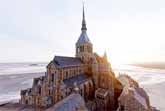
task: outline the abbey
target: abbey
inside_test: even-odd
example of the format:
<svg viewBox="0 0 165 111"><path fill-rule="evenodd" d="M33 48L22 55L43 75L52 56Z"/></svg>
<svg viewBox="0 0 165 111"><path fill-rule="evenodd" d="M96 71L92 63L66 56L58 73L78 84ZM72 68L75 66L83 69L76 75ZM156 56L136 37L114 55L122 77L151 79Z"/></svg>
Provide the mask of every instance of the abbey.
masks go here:
<svg viewBox="0 0 165 111"><path fill-rule="evenodd" d="M76 47L75 48L76 52L75 57L57 56L55 56L51 62L47 65L47 71L44 76L38 78L34 78L32 88L27 89L25 90L21 90L21 98L20 103L23 104L41 107L48 107L53 105L61 101L66 98L73 93L77 93L81 95L85 101L87 108L91 110L98 110L100 111L104 109L110 110L116 110L118 107L118 98L120 95L123 89L123 87L119 81L117 80L113 71L110 64L107 59L106 53L102 56L100 56L96 53L93 52L93 45L89 38L88 39L87 30L85 16L84 7L83 9L83 15L81 33L75 45Z"/></svg>

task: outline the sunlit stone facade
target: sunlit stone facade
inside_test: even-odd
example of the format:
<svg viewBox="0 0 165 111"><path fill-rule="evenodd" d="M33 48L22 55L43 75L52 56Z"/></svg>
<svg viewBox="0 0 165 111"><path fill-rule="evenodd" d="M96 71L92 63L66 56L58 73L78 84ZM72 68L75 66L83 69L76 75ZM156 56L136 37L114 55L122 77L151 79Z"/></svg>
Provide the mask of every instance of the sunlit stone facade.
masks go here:
<svg viewBox="0 0 165 111"><path fill-rule="evenodd" d="M75 86L77 86L79 90L79 94L83 97L86 102L90 101L94 104L98 104L96 106L102 107L104 109L108 108L111 109L115 108L114 103L115 100L114 87L115 76L111 68L110 64L107 60L106 54L102 57L95 53L93 53L93 45L89 39L87 33L87 32L84 9L83 10L83 15L82 26L81 31L82 31L78 40L76 43L76 52L75 57L55 56L53 60L47 65L47 71L43 77L35 78L34 79L32 88L27 89L21 91L21 98L20 102L23 104L38 106L43 107L47 107L52 105L55 104L68 96L72 93Z"/></svg>
<svg viewBox="0 0 165 111"><path fill-rule="evenodd" d="M75 45L76 52L75 57L55 56L51 62L46 66L47 70L44 76L38 78L34 78L32 88L21 90L21 97L20 104L31 105L37 107L47 107L55 105L61 101L63 101L71 95L74 95L73 92L75 93L75 87L78 94L84 99L87 109L93 111L95 110L100 111L105 111L103 110L113 111L118 108L118 99L123 89L123 85L117 80L113 71L110 64L107 59L106 53L102 56L100 56L96 53L93 52L93 44L89 39L87 33L87 29L86 25L84 9L83 10L83 16L81 32L80 36L77 41ZM77 106L76 104L72 106ZM120 102L122 103L122 99Z"/></svg>

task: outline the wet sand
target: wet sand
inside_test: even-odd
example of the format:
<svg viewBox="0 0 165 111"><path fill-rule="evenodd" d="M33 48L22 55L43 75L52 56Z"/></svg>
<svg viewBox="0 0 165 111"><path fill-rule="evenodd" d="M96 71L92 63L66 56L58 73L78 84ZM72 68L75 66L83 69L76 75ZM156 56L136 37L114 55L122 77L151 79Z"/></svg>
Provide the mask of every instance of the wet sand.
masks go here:
<svg viewBox="0 0 165 111"><path fill-rule="evenodd" d="M44 72L40 72L42 73L34 73L18 74L4 75L0 75L0 103L2 103L10 101L14 99L15 101L15 99L19 99L20 98L19 94L20 96L20 90L23 89L30 88L32 85L33 78L38 77L44 75Z"/></svg>
<svg viewBox="0 0 165 111"><path fill-rule="evenodd" d="M31 106L27 106L16 103L8 103L0 106L0 111L45 111L45 108L36 108Z"/></svg>

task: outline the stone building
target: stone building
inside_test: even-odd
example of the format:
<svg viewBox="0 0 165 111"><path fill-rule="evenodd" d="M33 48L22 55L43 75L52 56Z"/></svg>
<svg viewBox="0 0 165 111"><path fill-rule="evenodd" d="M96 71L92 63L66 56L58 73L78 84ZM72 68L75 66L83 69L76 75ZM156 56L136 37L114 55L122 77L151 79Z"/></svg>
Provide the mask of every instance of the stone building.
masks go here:
<svg viewBox="0 0 165 111"><path fill-rule="evenodd" d="M111 68L111 66L107 59L106 53L105 52L104 56L100 56L96 53L93 52L93 45L89 38L88 39L87 30L85 16L84 7L83 10L83 16L81 32L80 36L75 46L76 46L76 52L75 57L57 56L55 56L53 60L47 65L47 71L43 77L35 78L34 79L32 88L27 89L21 91L21 98L20 103L23 104L31 105L41 107L48 107L53 105L62 100L73 93L73 88L76 84L79 90L79 94L83 97L87 104L90 104L89 107L93 107L94 109L98 109L97 108L90 105L99 106L99 108L113 110L115 107L115 87L114 83L117 81L115 77L115 75Z"/></svg>
<svg viewBox="0 0 165 111"><path fill-rule="evenodd" d="M75 101L82 102L79 104L72 104L74 110L81 110L82 108L86 108L90 111L112 111L116 110L121 111L128 108L128 111L149 111L150 110L146 110L149 106L149 99L144 98L144 96L147 97L144 92L140 89L136 81L129 79L125 78L125 80L121 78L118 80L115 75L107 58L106 53L102 56L100 56L96 53L93 52L93 45L89 38L88 39L87 30L85 16L84 7L83 10L83 15L81 33L75 45L76 52L75 57L55 56L51 62L46 66L47 70L44 76L39 77L33 79L33 83L32 87L21 91L20 95L21 95L20 103L26 105L38 107L43 107L45 108L52 107L47 110L56 109L62 109L63 103L66 107L70 107L65 104L76 103L70 101ZM139 102L136 97L140 97L144 100L142 103L138 104ZM135 87L128 87L130 88L125 87L127 83L133 84L129 86L137 86ZM133 102L129 108L129 104L125 104L128 102L129 103ZM73 97L81 98L77 100ZM139 96L139 92L143 92L140 94ZM85 104L86 107L84 107L84 102ZM139 108L138 110L134 108ZM130 110L131 108L135 109ZM138 105L137 107L134 105ZM75 93L76 90L76 95Z"/></svg>

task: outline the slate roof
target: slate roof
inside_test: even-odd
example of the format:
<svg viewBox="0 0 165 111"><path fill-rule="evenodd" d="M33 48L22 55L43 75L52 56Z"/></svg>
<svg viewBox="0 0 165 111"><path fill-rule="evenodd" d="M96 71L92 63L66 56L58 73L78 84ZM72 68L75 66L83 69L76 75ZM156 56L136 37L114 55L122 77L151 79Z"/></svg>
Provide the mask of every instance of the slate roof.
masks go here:
<svg viewBox="0 0 165 111"><path fill-rule="evenodd" d="M82 31L80 36L76 44L91 43L89 38L88 37L87 33L85 32L87 31Z"/></svg>
<svg viewBox="0 0 165 111"><path fill-rule="evenodd" d="M86 74L81 74L76 76L63 80L63 82L68 86L73 86L75 82L76 83L78 84L76 85L79 85L84 82L90 79L89 78Z"/></svg>
<svg viewBox="0 0 165 111"><path fill-rule="evenodd" d="M41 81L39 82L43 82L45 78L45 76L41 76L33 79L33 84L34 86L38 84L39 80Z"/></svg>
<svg viewBox="0 0 165 111"><path fill-rule="evenodd" d="M45 111L88 111L85 105L85 102L83 98L80 94L72 93L72 94L63 99L57 103L52 107L51 107Z"/></svg>
<svg viewBox="0 0 165 111"><path fill-rule="evenodd" d="M29 89L21 90L21 95L25 95L27 92L30 96L32 93L32 88L27 88Z"/></svg>
<svg viewBox="0 0 165 111"><path fill-rule="evenodd" d="M81 65L82 63L81 59L73 57L69 57L59 56L55 56L53 60L53 62L57 68L59 68L73 66Z"/></svg>
<svg viewBox="0 0 165 111"><path fill-rule="evenodd" d="M27 91L27 89L23 90L21 90L21 95L25 95Z"/></svg>

